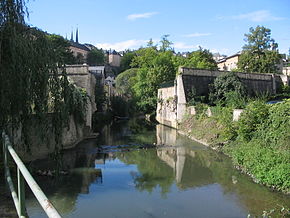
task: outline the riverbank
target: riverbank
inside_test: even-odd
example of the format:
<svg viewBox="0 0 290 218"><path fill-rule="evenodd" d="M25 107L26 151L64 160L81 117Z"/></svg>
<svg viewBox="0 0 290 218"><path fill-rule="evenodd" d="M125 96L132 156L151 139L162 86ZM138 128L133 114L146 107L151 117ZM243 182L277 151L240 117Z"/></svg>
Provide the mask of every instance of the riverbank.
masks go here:
<svg viewBox="0 0 290 218"><path fill-rule="evenodd" d="M274 190L280 191L286 194L290 194L290 152L289 148L290 142L290 113L290 101L287 100L282 103L270 105L260 102L254 102L248 105L245 110L239 121L232 121L232 109L219 107L213 108L213 113L212 117L208 117L203 113L195 115L186 115L178 128L180 133L190 138L214 149L222 152L231 157L236 168L252 177L255 182L266 186Z"/></svg>

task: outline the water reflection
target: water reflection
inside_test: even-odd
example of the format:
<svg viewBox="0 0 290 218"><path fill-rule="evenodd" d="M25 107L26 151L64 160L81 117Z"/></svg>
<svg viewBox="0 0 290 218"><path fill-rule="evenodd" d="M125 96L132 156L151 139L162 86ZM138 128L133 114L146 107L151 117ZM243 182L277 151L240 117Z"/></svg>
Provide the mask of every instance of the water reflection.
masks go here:
<svg viewBox="0 0 290 218"><path fill-rule="evenodd" d="M62 215L72 217L96 217L96 213L101 217L218 217L246 217L249 213L253 215L261 215L263 211L271 209L277 205L289 205L289 197L276 193L271 192L267 189L254 183L247 177L236 171L228 158L186 138L177 134L176 130L159 125L156 126L156 132L149 126L134 123L120 123L104 129L100 139L84 141L75 149L70 150L64 153L61 164L64 170L69 170L71 174L61 177L57 180L45 177L38 177L38 181ZM30 217L38 217L45 216L41 211L35 201L28 194L28 210ZM43 160L32 163L31 167L45 169L54 167L53 161ZM103 152L99 146L120 146L119 152ZM142 144L144 145L156 143L157 149L142 149L130 145ZM125 145L129 145L126 149Z"/></svg>

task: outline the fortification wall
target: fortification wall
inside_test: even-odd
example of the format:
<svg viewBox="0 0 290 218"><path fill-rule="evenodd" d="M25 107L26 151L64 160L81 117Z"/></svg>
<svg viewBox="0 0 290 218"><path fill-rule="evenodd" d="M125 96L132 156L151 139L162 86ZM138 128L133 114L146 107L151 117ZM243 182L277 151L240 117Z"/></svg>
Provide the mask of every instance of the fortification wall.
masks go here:
<svg viewBox="0 0 290 218"><path fill-rule="evenodd" d="M66 67L66 70L69 80L74 83L77 87L84 88L86 91L89 97L89 101L87 106L86 117L86 125L90 127L91 129L92 125L92 117L93 113L98 109L96 109L95 98L95 91L96 79L94 75L89 72L89 69L87 65L71 65Z"/></svg>
<svg viewBox="0 0 290 218"><path fill-rule="evenodd" d="M158 90L158 101L157 108L156 119L158 122L168 126L177 127L176 124L176 103L175 86L170 87L164 88Z"/></svg>
<svg viewBox="0 0 290 218"><path fill-rule="evenodd" d="M56 141L55 142L56 137L53 126L53 114L47 114L45 122L40 122L37 116L32 115L29 120L27 124L25 129L21 126L16 130L14 130L14 147L19 155L23 161L29 161L44 158L55 151ZM88 134L87 127L83 124L76 121L73 116L70 116L68 121L67 126L62 129L62 136L59 143L63 146L58 149L65 149L73 147L77 143L84 139ZM11 132L7 134L11 135Z"/></svg>
<svg viewBox="0 0 290 218"><path fill-rule="evenodd" d="M202 95L207 96L210 91L210 87L213 83L216 77L217 77L223 73L223 71L214 71L198 69L187 68L181 67L175 81L174 86L167 88L162 88L158 90L157 121L162 124L170 126L176 128L178 124L183 118L185 114L188 110L187 103L192 97L192 91L194 91L196 95ZM282 85L289 85L290 77L285 75L273 74L242 73L238 72L236 74L240 79L245 86L249 95L255 95L263 93L274 94L281 89ZM167 100L172 98L172 101Z"/></svg>

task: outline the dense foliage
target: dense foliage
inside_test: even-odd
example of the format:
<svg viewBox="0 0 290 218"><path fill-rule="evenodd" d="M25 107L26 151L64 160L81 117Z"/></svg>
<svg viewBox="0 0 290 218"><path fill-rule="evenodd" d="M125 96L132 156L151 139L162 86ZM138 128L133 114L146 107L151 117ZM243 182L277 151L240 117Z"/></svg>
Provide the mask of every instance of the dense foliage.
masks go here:
<svg viewBox="0 0 290 218"><path fill-rule="evenodd" d="M120 64L120 72L126 71L127 70L131 68L131 65L132 61L136 55L135 52L131 51L127 51L122 58Z"/></svg>
<svg viewBox="0 0 290 218"><path fill-rule="evenodd" d="M228 153L232 156L235 163L251 174L261 183L289 192L290 188L290 131L289 133L290 125L290 101L288 100L283 101L285 102L267 106L261 103L256 103L249 105L238 123L238 137L236 142L228 146Z"/></svg>
<svg viewBox="0 0 290 218"><path fill-rule="evenodd" d="M103 50L101 49L93 48L95 49L93 49L88 52L87 59L87 64L91 66L102 65L104 65L105 61L105 58Z"/></svg>
<svg viewBox="0 0 290 218"><path fill-rule="evenodd" d="M209 97L211 102L216 104L227 105L227 106L240 107L238 108L244 107L245 102L243 99L246 95L246 90L244 86L239 79L237 75L233 72L225 72L221 74L215 79L213 84L211 88L210 97Z"/></svg>
<svg viewBox="0 0 290 218"><path fill-rule="evenodd" d="M173 48L171 47L173 43L168 40L168 35L164 35L160 42L160 46L154 45L152 40L149 41L146 48L141 48L134 52L128 52L124 64L124 66L130 62L130 67L133 67L134 69L123 72L116 78L116 86L118 93L119 93L127 97L133 98L137 105L138 110L147 113L155 111L157 103L157 91L161 84L171 82L175 79L179 66L183 66L207 69L217 69L217 66L212 57L212 55L208 50L200 48L199 50L190 53L188 57L184 57L181 55L175 54Z"/></svg>
<svg viewBox="0 0 290 218"><path fill-rule="evenodd" d="M240 55L238 63L238 68L242 71L246 72L265 73L277 73L278 67L277 69L277 65L281 60L278 50L278 45L271 37L271 30L262 26L257 26L254 30L251 26L249 34L245 34L246 38L245 40L247 43L243 48L242 54Z"/></svg>
<svg viewBox="0 0 290 218"><path fill-rule="evenodd" d="M118 93L119 94L127 98L132 98L133 96L133 92L132 88L134 85L135 79L136 81L137 69L135 68L131 68L118 75L116 78L116 89Z"/></svg>
<svg viewBox="0 0 290 218"><path fill-rule="evenodd" d="M24 21L25 12L25 2L20 0L11 1L9 0L3 0L0 4L1 15L0 26L0 124L0 131L5 130L9 127L16 128L21 123L24 129L29 118L32 114L41 118L40 121L44 119L47 112L53 112L53 119L56 136L56 142L59 142L61 130L66 123L66 119L70 113L77 114L83 110L86 100L84 93L69 84L65 71L64 65L70 61L71 54L68 50L68 44L63 38L55 35L49 35L37 29L27 26Z"/></svg>
<svg viewBox="0 0 290 218"><path fill-rule="evenodd" d="M157 91L160 84L166 82L174 80L176 73L177 69L174 65L172 61L173 53L170 51L165 51L161 52L151 47L147 48L144 48L137 51L137 57L133 61L133 66L137 67L138 69L136 78L136 82L133 87L134 93L137 100L137 104L140 109L145 112L151 112L155 110L157 102Z"/></svg>
<svg viewBox="0 0 290 218"><path fill-rule="evenodd" d="M232 117L233 111L231 107L224 107L218 106L210 108L214 116L210 117L198 115L191 118L187 118L182 125L184 127L190 126L191 130L191 134L197 138L205 141L215 148L220 148L226 153L231 156L236 166L243 171L251 175L258 182L285 192L289 194L290 188L290 131L290 100L283 100L283 102L270 105L258 100L249 103L242 114L239 121L232 121ZM197 112L202 114L204 110Z"/></svg>
<svg viewBox="0 0 290 218"><path fill-rule="evenodd" d="M205 69L212 70L218 70L217 65L214 59L212 54L209 50L205 49L202 49L201 47L196 51L191 52L183 65L186 67L193 68Z"/></svg>

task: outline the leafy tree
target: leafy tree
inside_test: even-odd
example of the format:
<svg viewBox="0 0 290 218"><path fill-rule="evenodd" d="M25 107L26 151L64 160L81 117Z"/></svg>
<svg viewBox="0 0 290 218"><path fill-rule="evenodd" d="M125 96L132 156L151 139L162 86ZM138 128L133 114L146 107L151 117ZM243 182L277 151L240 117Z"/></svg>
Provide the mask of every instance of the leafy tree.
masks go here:
<svg viewBox="0 0 290 218"><path fill-rule="evenodd" d="M154 47L148 47L146 48L142 48L137 51L137 56L133 59L132 66L138 68L136 79L136 81L133 87L134 95L137 99L137 107L144 112L151 112L155 110L157 102L157 91L160 84L166 82L174 80L176 72L176 67L173 63L172 59L173 55L172 51L159 51Z"/></svg>
<svg viewBox="0 0 290 218"><path fill-rule="evenodd" d="M231 103L232 105L230 106L241 106L239 105L235 105L235 104L239 104L240 100L244 97L246 96L246 90L245 88L237 76L234 72L225 72L217 77L214 81L214 82L211 88L210 96L209 96L212 103L220 103L223 105ZM236 101L237 102L232 102L232 101Z"/></svg>
<svg viewBox="0 0 290 218"><path fill-rule="evenodd" d="M271 39L271 30L262 26L257 26L254 30L251 26L249 34L245 34L245 40L247 43L243 48L242 54L240 56L238 64L238 68L242 71L246 72L265 73L277 73L278 67L277 69L277 64L279 64L281 58L278 51L278 45L272 37Z"/></svg>
<svg viewBox="0 0 290 218"><path fill-rule="evenodd" d="M154 43L151 37L147 43L147 47L154 47Z"/></svg>
<svg viewBox="0 0 290 218"><path fill-rule="evenodd" d="M135 56L136 56L134 52L130 51L129 51L125 53L121 60L120 65L120 71L122 72L131 68L131 66L130 66L132 61Z"/></svg>
<svg viewBox="0 0 290 218"><path fill-rule="evenodd" d="M26 25L24 21L25 11L25 1L15 0L1 0L0 5L0 79L0 132L9 128L15 129L21 122L23 133L25 138L27 128L27 124L32 114L37 117L41 121L45 120L47 112L53 112L53 125L56 144L60 143L62 129L66 124L69 113L77 113L82 110L86 100L80 90L68 83L64 67L68 53L67 53L65 41L61 38L54 36L50 36L36 28L32 28ZM39 122L44 124L48 122Z"/></svg>
<svg viewBox="0 0 290 218"><path fill-rule="evenodd" d="M128 98L133 97L133 89L132 89L136 79L137 71L139 69L133 68L131 69L129 69L123 72L116 77L116 90L122 95L128 97Z"/></svg>
<svg viewBox="0 0 290 218"><path fill-rule="evenodd" d="M102 83L101 78L96 78L95 95L95 101L97 109L98 112L102 112L107 99L106 97L106 93L104 89L104 85Z"/></svg>
<svg viewBox="0 0 290 218"><path fill-rule="evenodd" d="M104 65L105 59L104 53L102 49L93 49L88 53L87 57L87 61L88 65L93 66L100 65Z"/></svg>
<svg viewBox="0 0 290 218"><path fill-rule="evenodd" d="M68 40L65 39L61 36L53 34L48 34L50 35L47 35L49 41L52 46L52 50L53 49L55 54L59 60L60 63L68 64L72 64L76 61L74 56L69 48L70 44Z"/></svg>
<svg viewBox="0 0 290 218"><path fill-rule="evenodd" d="M217 65L213 58L213 57L212 53L208 50L206 49L202 49L200 46L199 50L193 52L189 54L189 56L185 63L186 68L187 67L196 68L213 70L217 70Z"/></svg>
<svg viewBox="0 0 290 218"><path fill-rule="evenodd" d="M163 36L162 37L160 43L161 43L160 47L160 51L162 52L167 51L173 51L173 48L169 46L173 45L173 43L172 42L168 40L169 35L168 34ZM150 45L151 44L153 43L149 41ZM152 39L151 40L152 42Z"/></svg>

